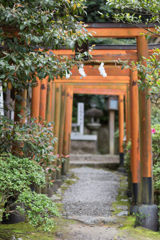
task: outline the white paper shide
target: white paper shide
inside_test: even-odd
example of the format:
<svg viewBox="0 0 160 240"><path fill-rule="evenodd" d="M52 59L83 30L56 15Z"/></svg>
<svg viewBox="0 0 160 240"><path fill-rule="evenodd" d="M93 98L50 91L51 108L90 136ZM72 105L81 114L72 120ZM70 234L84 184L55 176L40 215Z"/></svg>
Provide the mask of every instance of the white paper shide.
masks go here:
<svg viewBox="0 0 160 240"><path fill-rule="evenodd" d="M69 70L69 74L66 70L66 79L69 79L72 74Z"/></svg>
<svg viewBox="0 0 160 240"><path fill-rule="evenodd" d="M103 61L100 65L99 69L98 67L100 73L103 77L107 77L107 73L106 73L104 68L104 64Z"/></svg>
<svg viewBox="0 0 160 240"><path fill-rule="evenodd" d="M81 64L78 70L81 76L81 78L88 76L86 75L83 67L85 66L82 64Z"/></svg>

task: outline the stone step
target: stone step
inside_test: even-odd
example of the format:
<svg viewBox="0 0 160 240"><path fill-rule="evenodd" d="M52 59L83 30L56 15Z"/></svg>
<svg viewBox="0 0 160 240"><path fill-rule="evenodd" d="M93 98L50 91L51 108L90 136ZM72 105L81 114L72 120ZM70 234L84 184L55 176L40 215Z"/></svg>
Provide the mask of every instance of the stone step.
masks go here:
<svg viewBox="0 0 160 240"><path fill-rule="evenodd" d="M100 168L98 167L104 168L108 168L114 170L116 170L119 166L119 155L112 155L108 154L106 155L94 154L96 155L90 154L71 154L70 157L70 167L75 167L86 166Z"/></svg>

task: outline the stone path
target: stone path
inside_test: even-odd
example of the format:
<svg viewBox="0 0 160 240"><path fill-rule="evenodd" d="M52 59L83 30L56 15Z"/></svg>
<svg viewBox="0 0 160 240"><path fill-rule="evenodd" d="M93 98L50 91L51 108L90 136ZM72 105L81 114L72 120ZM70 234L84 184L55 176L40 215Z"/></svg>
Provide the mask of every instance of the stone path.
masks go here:
<svg viewBox="0 0 160 240"><path fill-rule="evenodd" d="M128 215L128 208L127 203L128 201L124 195L124 189L123 185L127 186L127 182L125 176L117 172L112 172L108 170L98 169L86 167L82 167L78 168L74 168L71 170L78 179L76 182L75 178L67 180L75 184L69 185L66 181L58 191L57 196L53 196L53 201L55 200L63 203L64 209L62 213L63 218L71 220L75 220L75 223L71 222L67 223L62 231L57 233L57 236L55 240L152 240L152 238L139 234L137 234L131 224L130 226L130 230L125 229L126 219L126 215ZM120 199L120 202L116 202L117 194ZM141 228L143 233L146 231L142 228ZM65 190L63 195L62 190ZM112 203L118 204L116 206ZM156 240L160 238L153 238Z"/></svg>
<svg viewBox="0 0 160 240"><path fill-rule="evenodd" d="M71 224L65 229L65 233L55 239L60 240L62 239L67 240L112 240L116 239L119 240L130 239L134 239L129 236L128 237L121 235L119 235L119 231L118 227L122 225L120 217L112 216L113 208L112 203L116 201L120 180L121 175L117 172L113 172L105 170L85 167L71 169L72 171L79 180L74 184L69 187L64 193L62 202L64 207L63 217L77 221L73 224ZM128 210L125 205L124 206L120 206L122 215L128 214ZM62 189L66 187L66 184L62 184ZM58 194L62 193L60 189Z"/></svg>
<svg viewBox="0 0 160 240"><path fill-rule="evenodd" d="M114 173L100 169L96 169L84 167L80 168L76 168L72 170L72 171L79 179L75 184L68 188L64 195L63 201L64 207L66 211L69 216L73 216L73 215L86 217L90 216L95 217L104 216L102 217L107 217L111 215L112 207L112 202L116 200L118 185L119 180L119 176Z"/></svg>

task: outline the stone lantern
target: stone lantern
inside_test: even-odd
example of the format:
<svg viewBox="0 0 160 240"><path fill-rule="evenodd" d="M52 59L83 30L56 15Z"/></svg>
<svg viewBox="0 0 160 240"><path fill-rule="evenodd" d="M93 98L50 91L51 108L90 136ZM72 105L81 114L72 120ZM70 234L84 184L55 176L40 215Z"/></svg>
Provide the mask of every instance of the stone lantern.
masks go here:
<svg viewBox="0 0 160 240"><path fill-rule="evenodd" d="M85 116L89 119L89 123L86 124L87 128L90 130L90 134L93 135L97 135L98 129L100 128L101 124L99 123L99 119L102 115L103 117L103 112L100 110L96 108L96 104L94 103L89 104L91 105L91 109L90 109L85 112Z"/></svg>

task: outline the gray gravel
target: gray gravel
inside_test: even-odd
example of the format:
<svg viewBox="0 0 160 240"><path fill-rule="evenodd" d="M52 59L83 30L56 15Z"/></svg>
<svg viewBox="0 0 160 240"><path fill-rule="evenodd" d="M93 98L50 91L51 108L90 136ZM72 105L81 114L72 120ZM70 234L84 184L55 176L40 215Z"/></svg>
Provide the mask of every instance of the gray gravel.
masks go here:
<svg viewBox="0 0 160 240"><path fill-rule="evenodd" d="M112 172L101 169L96 169L85 167L80 168L76 168L72 169L73 173L80 179L76 183L69 187L65 192L63 200L64 207L66 211L69 216L75 215L80 216L102 216L107 217L111 215L112 207L112 202L116 201L117 191L119 184L119 175Z"/></svg>

